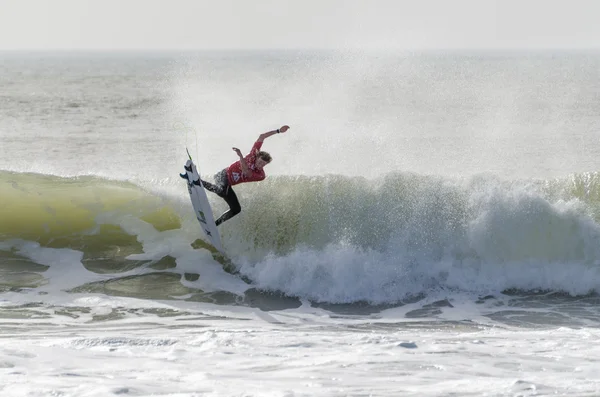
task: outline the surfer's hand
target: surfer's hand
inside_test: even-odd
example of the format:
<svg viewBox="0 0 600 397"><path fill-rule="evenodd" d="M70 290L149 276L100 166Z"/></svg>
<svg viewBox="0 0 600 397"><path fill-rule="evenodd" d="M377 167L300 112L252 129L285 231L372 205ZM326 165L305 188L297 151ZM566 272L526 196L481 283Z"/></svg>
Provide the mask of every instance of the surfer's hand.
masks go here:
<svg viewBox="0 0 600 397"><path fill-rule="evenodd" d="M290 127L286 125L283 126L279 128L279 132L282 133L286 132Z"/></svg>
<svg viewBox="0 0 600 397"><path fill-rule="evenodd" d="M234 150L239 157L243 157L242 153L241 152L238 148L234 147L232 149Z"/></svg>

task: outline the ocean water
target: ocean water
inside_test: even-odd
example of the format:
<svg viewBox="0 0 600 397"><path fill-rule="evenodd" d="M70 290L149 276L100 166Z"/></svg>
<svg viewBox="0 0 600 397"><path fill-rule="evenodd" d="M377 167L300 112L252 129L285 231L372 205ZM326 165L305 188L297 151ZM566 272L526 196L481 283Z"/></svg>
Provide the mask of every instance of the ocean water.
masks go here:
<svg viewBox="0 0 600 397"><path fill-rule="evenodd" d="M3 396L532 396L554 395L593 396L600 394L600 115L600 53L539 52L535 53L344 53L306 52L92 53L1 53L0 60L0 390ZM189 150L207 179L237 159L232 146L247 152L260 133L290 124L289 132L268 138L263 147L274 156L263 182L236 186L243 212L220 227L227 258L216 256L204 241L191 207L185 183L179 178ZM216 216L227 208L222 199L209 195Z"/></svg>

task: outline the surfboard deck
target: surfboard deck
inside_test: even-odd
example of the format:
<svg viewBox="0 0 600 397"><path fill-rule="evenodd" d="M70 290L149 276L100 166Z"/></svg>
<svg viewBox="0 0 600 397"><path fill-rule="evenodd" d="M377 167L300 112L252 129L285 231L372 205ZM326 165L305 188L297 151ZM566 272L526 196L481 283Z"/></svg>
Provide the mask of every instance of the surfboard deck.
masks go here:
<svg viewBox="0 0 600 397"><path fill-rule="evenodd" d="M184 167L185 173L179 175L187 181L187 185L195 215L201 226L207 238L214 248L224 255L224 252L218 230L215 224L213 213L207 197L206 192L202 184L197 167L191 158L187 161Z"/></svg>

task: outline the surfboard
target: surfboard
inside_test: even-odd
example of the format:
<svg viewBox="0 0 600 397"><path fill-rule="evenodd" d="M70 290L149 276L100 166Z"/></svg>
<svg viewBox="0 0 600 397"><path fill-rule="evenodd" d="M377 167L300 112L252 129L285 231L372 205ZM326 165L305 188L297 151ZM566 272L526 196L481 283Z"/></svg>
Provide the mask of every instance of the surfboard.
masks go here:
<svg viewBox="0 0 600 397"><path fill-rule="evenodd" d="M196 217L200 224L209 242L222 254L224 253L220 237L208 199L204 188L201 181L197 167L192 160L188 153L189 159L184 166L185 172L179 176L187 180L187 186L191 201Z"/></svg>

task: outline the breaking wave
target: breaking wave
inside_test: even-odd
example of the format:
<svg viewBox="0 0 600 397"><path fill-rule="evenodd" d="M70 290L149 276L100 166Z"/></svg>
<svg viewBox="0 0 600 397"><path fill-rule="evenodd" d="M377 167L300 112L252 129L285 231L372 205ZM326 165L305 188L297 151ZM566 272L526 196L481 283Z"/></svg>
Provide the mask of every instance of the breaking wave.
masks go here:
<svg viewBox="0 0 600 397"><path fill-rule="evenodd" d="M0 192L4 201L0 213L0 258L3 288L33 288L55 284L73 291L86 291L147 296L152 288L163 298L182 296L198 290L237 294L250 287L323 302L342 303L365 301L372 303L390 303L436 290L457 290L483 294L511 289L561 291L576 295L600 291L600 174L586 173L553 180L503 180L485 174L465 180L393 172L377 179L331 175L310 177L275 176L259 184L246 184L236 189L242 205L242 213L220 227L224 245L230 259L229 270L239 275L217 275L222 269L198 239L202 234L192 215L185 187L177 178L152 187L92 177L66 178L46 175L0 172ZM86 268L84 273L55 273L60 267ZM211 195L214 212L225 211L225 203ZM246 288L226 277L246 279ZM71 274L70 283L63 282Z"/></svg>

